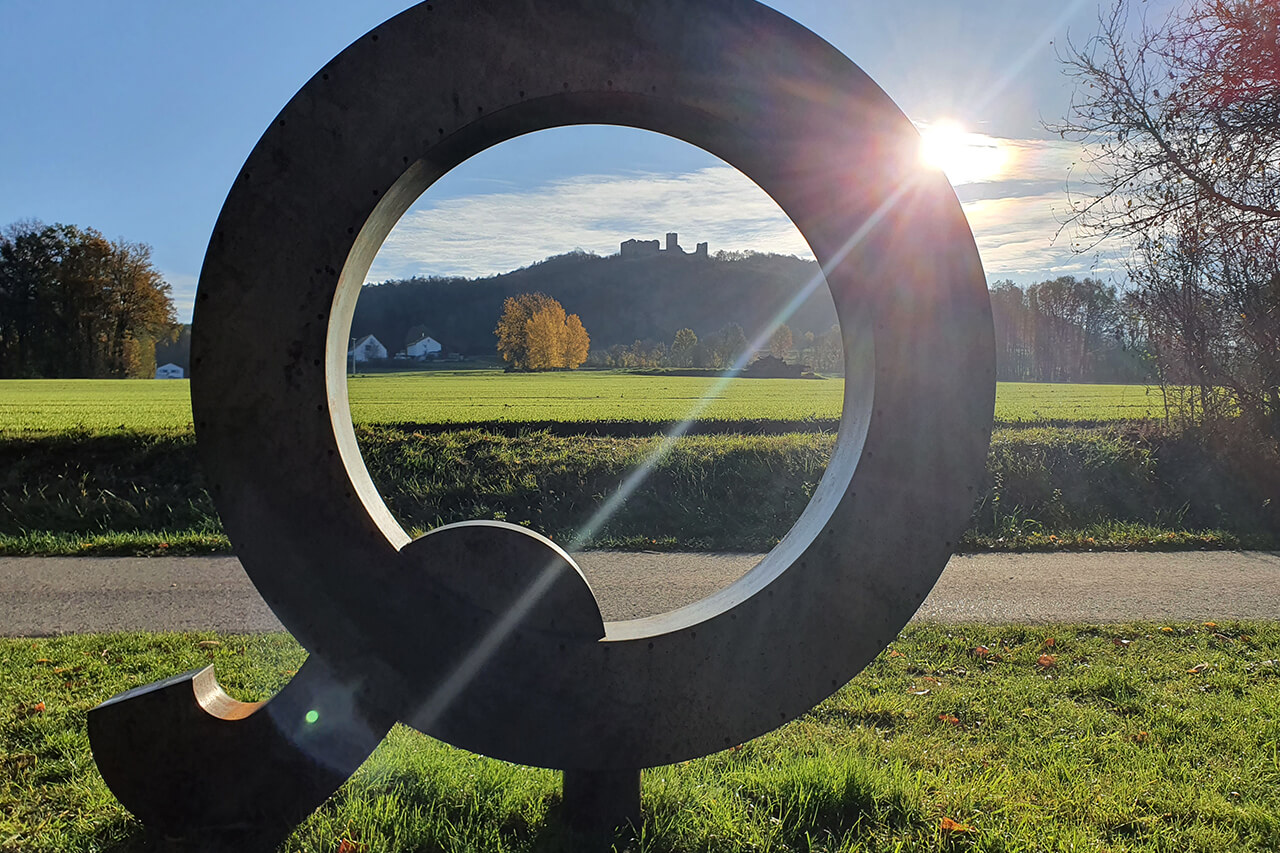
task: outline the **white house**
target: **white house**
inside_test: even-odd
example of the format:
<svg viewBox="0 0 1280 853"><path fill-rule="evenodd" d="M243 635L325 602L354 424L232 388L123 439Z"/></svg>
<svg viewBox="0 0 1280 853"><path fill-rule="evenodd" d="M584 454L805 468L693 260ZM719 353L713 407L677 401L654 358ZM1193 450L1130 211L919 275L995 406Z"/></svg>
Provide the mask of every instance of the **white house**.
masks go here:
<svg viewBox="0 0 1280 853"><path fill-rule="evenodd" d="M387 356L387 349L372 335L366 335L355 342L349 351L349 357L356 362L365 362L373 360L385 360Z"/></svg>
<svg viewBox="0 0 1280 853"><path fill-rule="evenodd" d="M424 335L419 339L409 344L404 351L410 359L423 360L440 356L442 349L442 344L431 337Z"/></svg>
<svg viewBox="0 0 1280 853"><path fill-rule="evenodd" d="M184 378L184 372L183 368L173 363L167 363L156 368L155 379L180 379Z"/></svg>

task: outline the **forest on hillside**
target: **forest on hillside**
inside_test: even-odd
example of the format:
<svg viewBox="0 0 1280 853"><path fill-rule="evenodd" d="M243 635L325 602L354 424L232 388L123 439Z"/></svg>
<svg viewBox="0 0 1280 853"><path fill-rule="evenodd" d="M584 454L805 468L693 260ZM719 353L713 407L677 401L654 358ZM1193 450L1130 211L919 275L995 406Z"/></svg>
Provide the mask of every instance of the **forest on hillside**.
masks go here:
<svg viewBox="0 0 1280 853"><path fill-rule="evenodd" d="M709 345L739 327L751 341L781 313L793 297L822 274L816 262L785 255L745 252L696 255L603 256L574 251L504 274L476 279L431 277L366 285L357 306L351 332L355 339L372 333L393 354L424 333L443 343L446 352L472 357L496 355L495 329L507 298L542 292L579 316L590 337L591 365L644 366L647 359L630 357L671 348L679 332L688 329ZM1148 382L1154 374L1142 323L1122 292L1095 279L1064 276L1027 286L997 281L991 290L996 337L998 379L1010 381ZM823 283L784 319L794 339L796 358L819 353L836 320L834 305Z"/></svg>
<svg viewBox="0 0 1280 853"><path fill-rule="evenodd" d="M679 329L689 328L702 338L735 323L751 337L781 312L796 292L820 274L818 264L788 255L722 252L710 257L690 255L635 257L605 256L576 252L558 256L506 274L477 279L451 278L418 278L366 286L358 302L351 331L353 338L373 333L392 353L403 347L410 332L427 334L443 343L446 351L470 356L495 355L495 330L506 299L524 293L543 293L559 301L567 312L579 315L590 336L592 352L641 341L671 343ZM836 322L834 305L826 286L819 286L786 320L798 339L809 331L820 337Z"/></svg>

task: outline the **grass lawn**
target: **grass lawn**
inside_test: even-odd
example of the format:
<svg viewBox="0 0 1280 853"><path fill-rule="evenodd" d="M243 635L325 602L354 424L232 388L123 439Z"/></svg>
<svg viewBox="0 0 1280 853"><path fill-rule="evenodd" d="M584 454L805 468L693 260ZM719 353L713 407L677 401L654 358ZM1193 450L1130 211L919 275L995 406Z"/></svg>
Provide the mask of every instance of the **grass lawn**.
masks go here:
<svg viewBox="0 0 1280 853"><path fill-rule="evenodd" d="M507 374L494 370L438 371L358 376L350 381L353 419L358 423L424 423L632 422L679 421L695 413L704 420L837 421L840 415L844 380L736 379L724 383L705 377L639 375L598 371L532 374ZM187 380L0 380L0 437L74 431L97 433L119 430L154 432L190 431L192 423ZM1094 424L1164 416L1159 390L1147 386L999 383L995 419L1002 424Z"/></svg>
<svg viewBox="0 0 1280 853"><path fill-rule="evenodd" d="M638 851L1268 851L1280 850L1280 623L1009 627L912 626L863 673L812 712L766 736L703 759L645 771L643 825L621 846ZM212 662L228 690L242 700L266 697L296 671L305 655L287 636L169 635L85 636L0 642L0 851L142 851L147 837L106 791L91 759L84 728L86 710L118 691ZM557 851L558 774L480 758L398 727L350 782L300 829L284 848L291 851Z"/></svg>

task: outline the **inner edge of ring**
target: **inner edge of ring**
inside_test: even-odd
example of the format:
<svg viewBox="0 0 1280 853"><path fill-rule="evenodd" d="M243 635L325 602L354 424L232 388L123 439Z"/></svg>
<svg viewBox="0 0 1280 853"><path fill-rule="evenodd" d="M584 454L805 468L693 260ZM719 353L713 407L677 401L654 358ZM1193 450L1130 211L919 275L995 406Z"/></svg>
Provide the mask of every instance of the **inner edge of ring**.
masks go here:
<svg viewBox="0 0 1280 853"><path fill-rule="evenodd" d="M840 317L840 302L836 300L845 356L845 389L840 422L832 455L811 499L785 536L754 566L730 585L688 605L661 614L605 623L606 635L601 642L626 641L657 637L693 627L725 614L744 601L761 592L799 560L828 523L852 481L870 423L875 382L873 326L869 318ZM393 516L371 478L356 439L348 395L346 365L349 332L365 278L388 235L414 202L448 171L485 150L529 133L587 124L602 124L656 132L697 147L738 168L721 154L659 128L636 123L597 120L554 123L525 129L474 147L446 169L438 169L421 158L411 164L379 200L357 234L338 278L327 331L325 360L328 411L338 449L355 494L392 547L400 551L413 540ZM751 175L742 172L787 213L786 208ZM830 272L818 257L824 278ZM526 103L506 108L511 111L530 104ZM495 118L501 111L495 111L486 118Z"/></svg>

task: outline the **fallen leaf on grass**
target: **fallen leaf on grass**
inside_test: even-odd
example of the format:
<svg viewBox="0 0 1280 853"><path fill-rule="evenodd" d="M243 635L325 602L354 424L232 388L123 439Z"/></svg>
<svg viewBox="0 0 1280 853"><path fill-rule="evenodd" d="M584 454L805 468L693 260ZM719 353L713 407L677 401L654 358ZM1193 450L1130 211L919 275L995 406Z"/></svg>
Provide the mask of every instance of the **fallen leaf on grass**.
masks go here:
<svg viewBox="0 0 1280 853"><path fill-rule="evenodd" d="M938 720L957 726L960 725L960 720L956 716L948 714L938 714Z"/></svg>
<svg viewBox="0 0 1280 853"><path fill-rule="evenodd" d="M904 654L896 650L890 650L888 657L892 658L895 657L905 657Z"/></svg>
<svg viewBox="0 0 1280 853"><path fill-rule="evenodd" d="M975 828L969 825L958 822L948 817L943 817L940 822L940 828L943 832L952 833L970 833L977 832Z"/></svg>
<svg viewBox="0 0 1280 853"><path fill-rule="evenodd" d="M1049 637L1044 640L1044 646L1050 648L1055 647L1055 640L1053 637Z"/></svg>
<svg viewBox="0 0 1280 853"><path fill-rule="evenodd" d="M31 708L34 713L43 713L46 709L46 704L42 701L37 703Z"/></svg>
<svg viewBox="0 0 1280 853"><path fill-rule="evenodd" d="M1198 664L1187 670L1187 674L1200 674L1210 669L1210 664L1203 662Z"/></svg>
<svg viewBox="0 0 1280 853"><path fill-rule="evenodd" d="M50 664L53 662L47 658L40 658L35 661L35 663L40 664Z"/></svg>
<svg viewBox="0 0 1280 853"><path fill-rule="evenodd" d="M1140 731L1130 737L1131 741L1137 744L1141 744L1146 742L1149 736L1148 731Z"/></svg>
<svg viewBox="0 0 1280 853"><path fill-rule="evenodd" d="M974 655L980 658L986 658L990 653L990 649L984 645L978 645L973 651Z"/></svg>
<svg viewBox="0 0 1280 853"><path fill-rule="evenodd" d="M1164 626L1160 628L1160 632L1167 633L1173 633L1174 629L1168 626Z"/></svg>
<svg viewBox="0 0 1280 853"><path fill-rule="evenodd" d="M198 642L198 646L201 648L209 648L221 646L223 644L219 641L215 640L206 640Z"/></svg>
<svg viewBox="0 0 1280 853"><path fill-rule="evenodd" d="M1056 659L1053 655L1043 654L1037 659L1037 665L1043 668L1049 668L1056 667Z"/></svg>
<svg viewBox="0 0 1280 853"><path fill-rule="evenodd" d="M337 853L360 853L363 849L363 845L345 838L342 839L338 848Z"/></svg>
<svg viewBox="0 0 1280 853"><path fill-rule="evenodd" d="M1211 621L1203 623L1203 627L1211 629L1216 629L1218 626L1216 622Z"/></svg>

